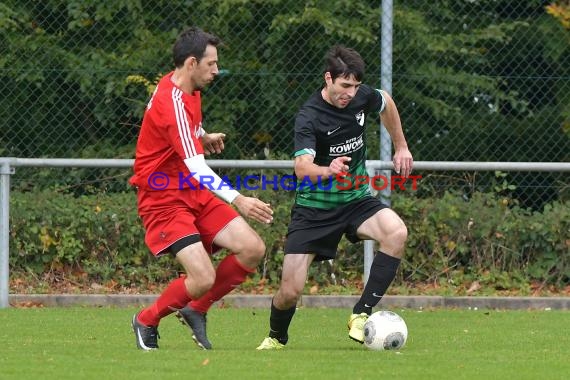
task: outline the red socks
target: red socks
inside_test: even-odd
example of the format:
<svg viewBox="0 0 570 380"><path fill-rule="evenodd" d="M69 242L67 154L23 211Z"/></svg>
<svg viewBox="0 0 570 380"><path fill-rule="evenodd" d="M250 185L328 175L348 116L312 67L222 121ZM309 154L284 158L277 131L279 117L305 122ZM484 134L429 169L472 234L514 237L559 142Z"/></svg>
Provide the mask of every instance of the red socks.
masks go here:
<svg viewBox="0 0 570 380"><path fill-rule="evenodd" d="M192 300L188 294L184 283L185 277L181 277L171 282L154 303L140 312L138 316L138 321L146 326L157 326L162 318L172 313L177 309L183 308L187 303L195 310L205 314L213 304L227 294L244 282L248 274L255 272L255 269L251 269L243 266L237 259L234 253L224 258L217 267L215 283L209 291L198 300Z"/></svg>
<svg viewBox="0 0 570 380"><path fill-rule="evenodd" d="M212 305L214 303L240 285L244 282L248 274L255 272L255 268L251 269L244 266L237 260L235 253L227 256L221 261L216 270L216 277L215 282L211 289L203 296L196 300L192 300L189 304L191 308L202 313L206 313Z"/></svg>
<svg viewBox="0 0 570 380"><path fill-rule="evenodd" d="M146 326L158 326L160 319L172 313L177 309L183 308L191 299L187 292L185 282L185 277L180 277L171 282L154 303L140 312L138 316L138 321Z"/></svg>

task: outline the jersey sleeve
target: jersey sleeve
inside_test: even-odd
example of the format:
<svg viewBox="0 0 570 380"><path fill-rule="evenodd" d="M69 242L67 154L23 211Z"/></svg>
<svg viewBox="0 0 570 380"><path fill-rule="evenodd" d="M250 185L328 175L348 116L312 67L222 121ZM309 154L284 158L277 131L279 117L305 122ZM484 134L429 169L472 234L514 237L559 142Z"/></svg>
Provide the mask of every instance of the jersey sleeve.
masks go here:
<svg viewBox="0 0 570 380"><path fill-rule="evenodd" d="M200 110L188 110L181 98L181 91L173 88L172 95L172 104L173 110L167 126L168 139L173 148L183 160L189 158L199 155L204 153L203 147L199 138L199 134L201 123L201 119ZM197 130L197 134L192 132Z"/></svg>
<svg viewBox="0 0 570 380"><path fill-rule="evenodd" d="M368 102L367 102L370 112L376 112L380 113L383 112L386 106L386 101L384 97L384 91L380 89L376 89L368 87L369 92L368 97Z"/></svg>
<svg viewBox="0 0 570 380"><path fill-rule="evenodd" d="M294 151L294 157L306 154L316 156L316 136L313 122L302 109L297 116L295 122Z"/></svg>

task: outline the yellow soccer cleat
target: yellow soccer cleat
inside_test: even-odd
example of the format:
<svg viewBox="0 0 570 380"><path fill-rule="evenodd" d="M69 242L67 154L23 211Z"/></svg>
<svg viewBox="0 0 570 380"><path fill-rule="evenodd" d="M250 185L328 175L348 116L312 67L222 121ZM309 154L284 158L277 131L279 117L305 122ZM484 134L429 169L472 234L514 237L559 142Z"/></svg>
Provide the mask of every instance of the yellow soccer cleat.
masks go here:
<svg viewBox="0 0 570 380"><path fill-rule="evenodd" d="M277 350L282 349L286 346L285 345L279 342L276 338L266 337L262 342L256 349L259 350Z"/></svg>
<svg viewBox="0 0 570 380"><path fill-rule="evenodd" d="M367 320L369 315L365 313L359 314L352 314L349 318L348 322L349 338L360 343L364 343L364 325Z"/></svg>

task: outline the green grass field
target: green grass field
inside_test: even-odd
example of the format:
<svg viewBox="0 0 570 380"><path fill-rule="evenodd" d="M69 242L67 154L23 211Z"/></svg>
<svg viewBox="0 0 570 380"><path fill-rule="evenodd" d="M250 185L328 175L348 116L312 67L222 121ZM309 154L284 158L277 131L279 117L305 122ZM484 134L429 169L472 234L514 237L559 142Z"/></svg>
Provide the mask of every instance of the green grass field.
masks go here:
<svg viewBox="0 0 570 380"><path fill-rule="evenodd" d="M290 342L283 351L255 351L267 332L269 309L213 309L209 314L209 336L214 346L213 351L200 351L193 343L188 332L173 316L164 319L160 327L160 350L152 352L144 352L136 349L129 323L135 308L74 308L4 309L0 310L0 379L226 379L351 379L566 379L570 378L570 313L566 311L505 311L483 310L394 310L407 321L409 332L408 342L400 352L386 351L380 352L370 351L348 339L345 325L349 310L304 308L298 310L290 330Z"/></svg>

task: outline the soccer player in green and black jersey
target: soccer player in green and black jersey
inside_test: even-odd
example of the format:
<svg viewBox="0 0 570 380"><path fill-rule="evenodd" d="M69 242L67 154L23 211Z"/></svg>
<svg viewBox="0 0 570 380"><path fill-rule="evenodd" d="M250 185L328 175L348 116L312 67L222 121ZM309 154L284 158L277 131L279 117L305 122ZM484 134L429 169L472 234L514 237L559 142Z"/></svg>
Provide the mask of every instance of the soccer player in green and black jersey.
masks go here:
<svg viewBox="0 0 570 380"><path fill-rule="evenodd" d="M340 238L344 235L352 242L368 239L379 242L379 250L375 255L370 271L370 275L361 297L354 307L348 321L349 337L362 344L364 340L363 326L366 320L380 300L394 278L402 256L407 236L407 227L396 213L371 195L367 179L366 158L365 117L370 114L378 115L390 134L395 150L393 161L395 171L405 178L411 173L413 161L404 136L397 107L388 93L362 84L365 66L361 57L355 50L341 46L335 46L327 54L323 88L311 96L300 109L295 121L295 142L294 165L297 182L296 195L286 239L281 286L272 299L269 334L257 349L279 349L284 347L288 340L288 329L296 309L297 302L302 293L310 264L314 261L334 259Z"/></svg>

